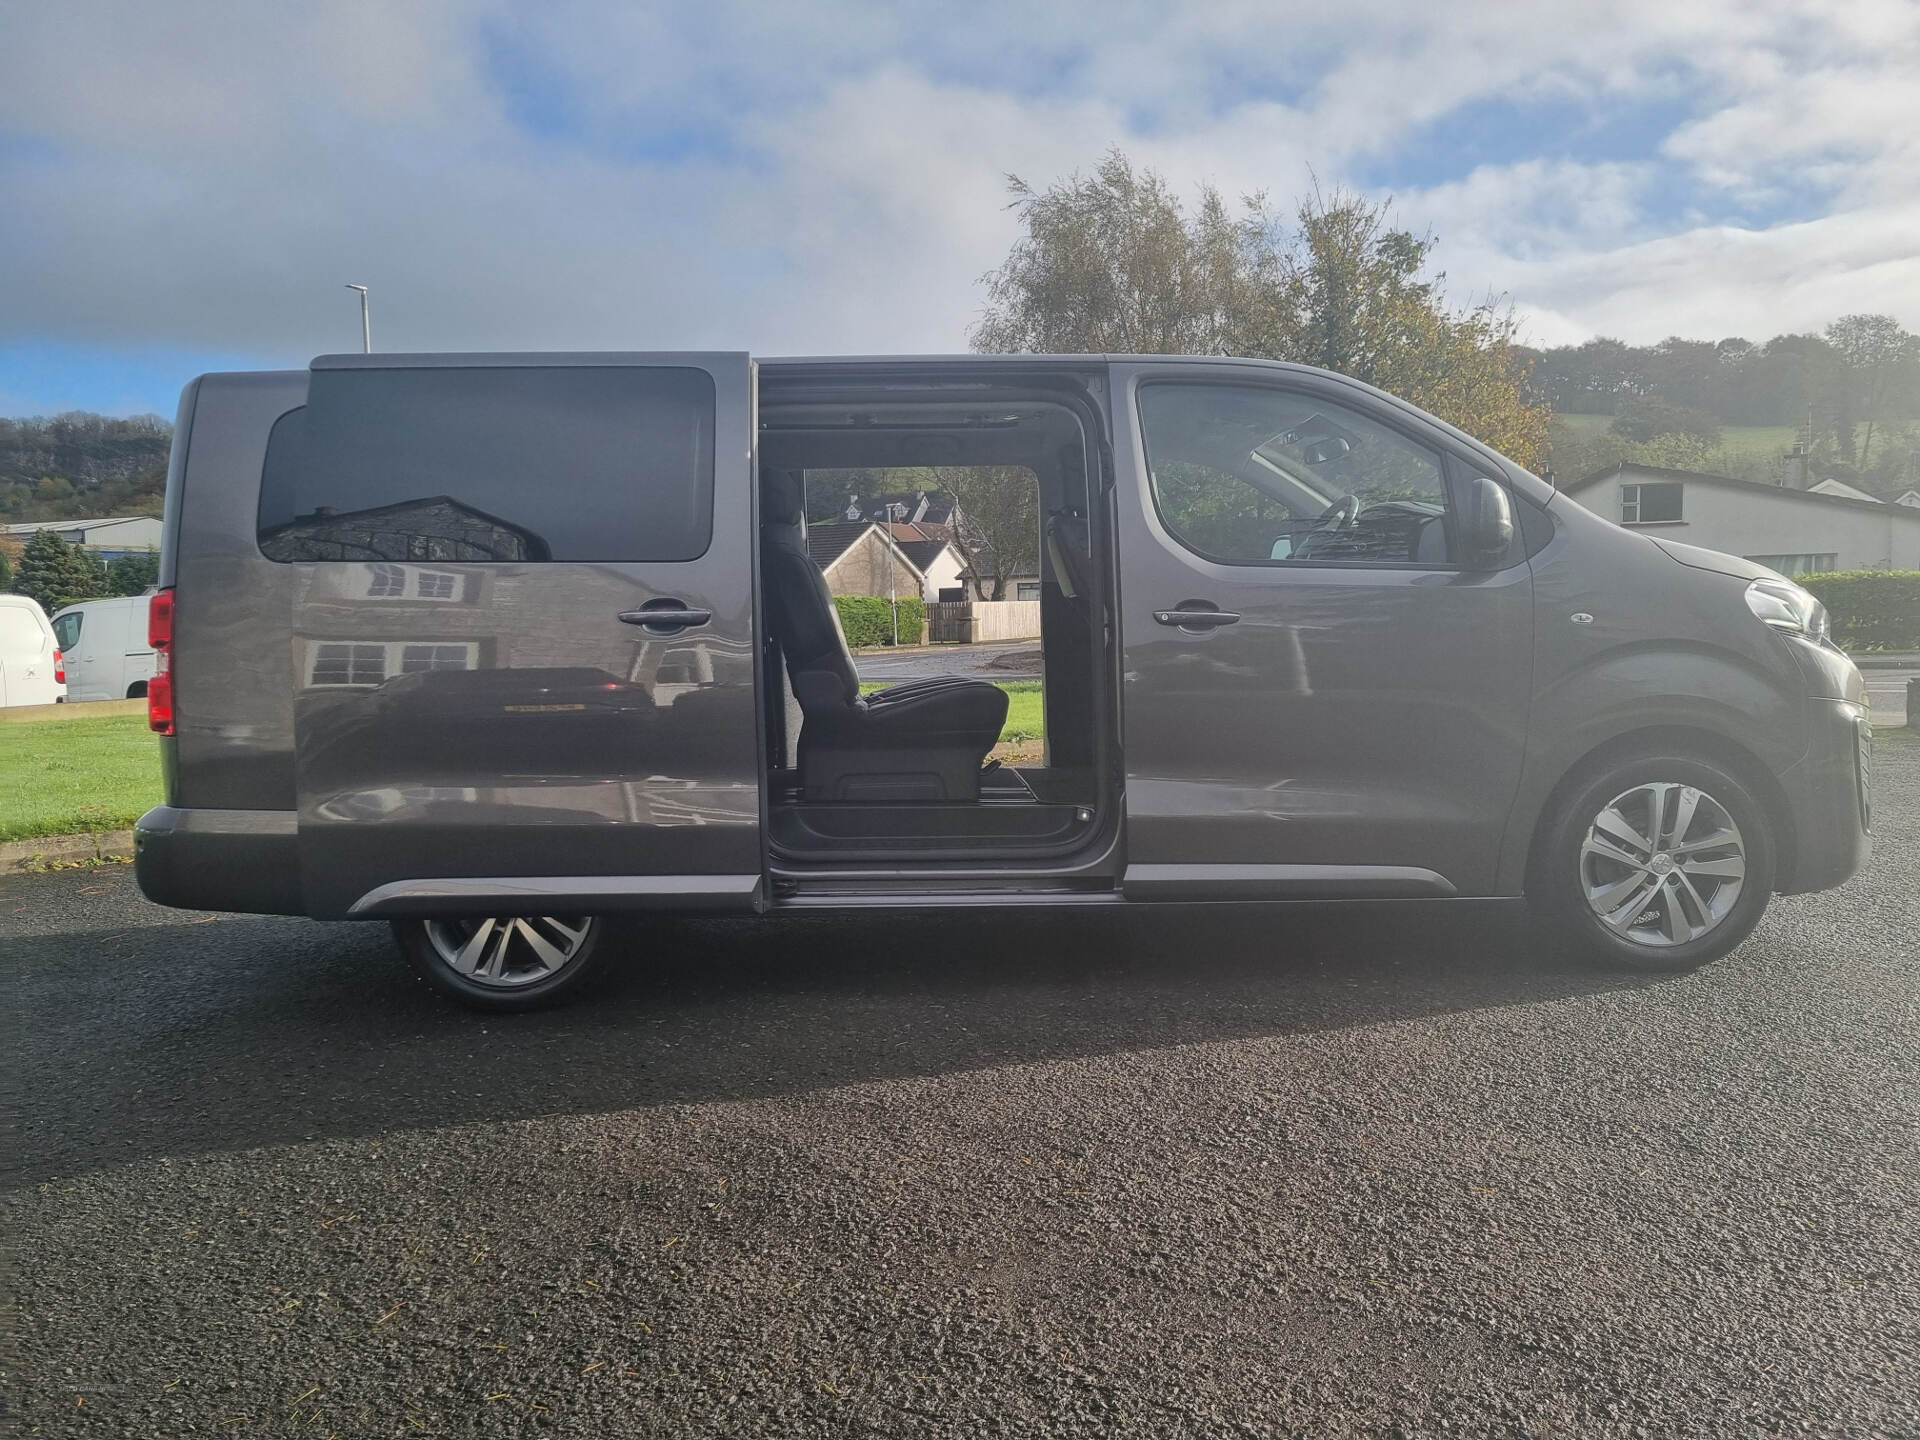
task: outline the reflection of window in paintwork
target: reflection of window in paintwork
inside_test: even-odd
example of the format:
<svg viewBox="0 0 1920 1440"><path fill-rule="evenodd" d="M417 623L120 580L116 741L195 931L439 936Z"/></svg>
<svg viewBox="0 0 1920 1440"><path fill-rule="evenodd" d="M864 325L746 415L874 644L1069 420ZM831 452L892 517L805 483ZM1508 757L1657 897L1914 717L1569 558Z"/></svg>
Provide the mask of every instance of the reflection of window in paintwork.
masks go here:
<svg viewBox="0 0 1920 1440"><path fill-rule="evenodd" d="M350 560L400 562L684 561L704 553L711 534L716 399L712 380L704 371L681 367L592 366L315 369L306 403L273 426L262 478L259 522L262 553L281 561Z"/></svg>
<svg viewBox="0 0 1920 1440"><path fill-rule="evenodd" d="M370 578L367 595L373 598L398 597L405 594L406 584L406 573L400 566L376 564L369 566Z"/></svg>
<svg viewBox="0 0 1920 1440"><path fill-rule="evenodd" d="M311 683L316 686L339 685L379 685L385 678L385 646L381 644L322 643L316 646L312 670Z"/></svg>
<svg viewBox="0 0 1920 1440"><path fill-rule="evenodd" d="M459 576L448 572L432 571L422 571L417 574L417 595L423 599L439 599L450 600L456 598Z"/></svg>
<svg viewBox="0 0 1920 1440"><path fill-rule="evenodd" d="M469 648L463 645L408 644L402 651L400 673L407 674L438 670L463 670L469 668Z"/></svg>

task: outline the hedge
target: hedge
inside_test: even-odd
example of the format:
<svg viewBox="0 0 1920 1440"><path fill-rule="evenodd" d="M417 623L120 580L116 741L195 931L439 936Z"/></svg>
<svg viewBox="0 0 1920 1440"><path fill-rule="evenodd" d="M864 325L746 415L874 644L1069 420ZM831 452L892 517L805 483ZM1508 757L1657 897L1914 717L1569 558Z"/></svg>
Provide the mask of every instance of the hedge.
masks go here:
<svg viewBox="0 0 1920 1440"><path fill-rule="evenodd" d="M1829 612L1835 641L1850 650L1879 649L1904 650L1920 649L1920 571L1858 570L1800 577L1798 582L1820 599Z"/></svg>
<svg viewBox="0 0 1920 1440"><path fill-rule="evenodd" d="M885 597L845 595L833 597L842 628L850 648L867 648L891 644L893 637L892 605ZM898 599L899 638L902 644L920 644L925 632L925 605L917 596Z"/></svg>

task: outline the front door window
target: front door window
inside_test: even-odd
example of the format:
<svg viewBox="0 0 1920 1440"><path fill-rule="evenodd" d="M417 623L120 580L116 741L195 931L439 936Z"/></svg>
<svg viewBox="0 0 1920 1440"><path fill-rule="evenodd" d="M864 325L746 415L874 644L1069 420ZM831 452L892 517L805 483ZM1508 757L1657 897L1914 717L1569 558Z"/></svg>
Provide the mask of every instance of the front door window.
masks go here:
<svg viewBox="0 0 1920 1440"><path fill-rule="evenodd" d="M1308 394L1253 386L1164 383L1141 387L1139 409L1153 496L1162 524L1182 545L1208 560L1237 565L1293 565L1315 562L1346 566L1447 567L1453 564L1446 483L1440 455L1364 414Z"/></svg>

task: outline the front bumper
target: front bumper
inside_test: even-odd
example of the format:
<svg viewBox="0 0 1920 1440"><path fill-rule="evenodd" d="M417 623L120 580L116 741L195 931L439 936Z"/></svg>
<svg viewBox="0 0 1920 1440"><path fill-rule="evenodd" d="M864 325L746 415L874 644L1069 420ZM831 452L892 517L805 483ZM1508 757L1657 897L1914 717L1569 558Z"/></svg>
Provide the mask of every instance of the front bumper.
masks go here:
<svg viewBox="0 0 1920 1440"><path fill-rule="evenodd" d="M1809 745L1800 762L1778 777L1790 815L1792 844L1775 887L1782 893L1804 893L1832 888L1845 882L1865 863L1871 853L1872 735L1866 707L1851 700L1811 699L1807 702Z"/></svg>

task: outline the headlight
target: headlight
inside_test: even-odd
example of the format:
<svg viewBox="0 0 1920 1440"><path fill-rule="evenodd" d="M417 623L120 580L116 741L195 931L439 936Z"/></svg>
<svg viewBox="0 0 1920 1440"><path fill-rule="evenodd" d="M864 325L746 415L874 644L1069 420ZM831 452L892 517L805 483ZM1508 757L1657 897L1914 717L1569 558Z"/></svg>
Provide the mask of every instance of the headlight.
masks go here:
<svg viewBox="0 0 1920 1440"><path fill-rule="evenodd" d="M1829 620L1825 608L1810 592L1784 579L1760 578L1752 581L1745 592L1746 603L1753 614L1771 628L1802 635L1814 641L1825 641L1829 635Z"/></svg>

